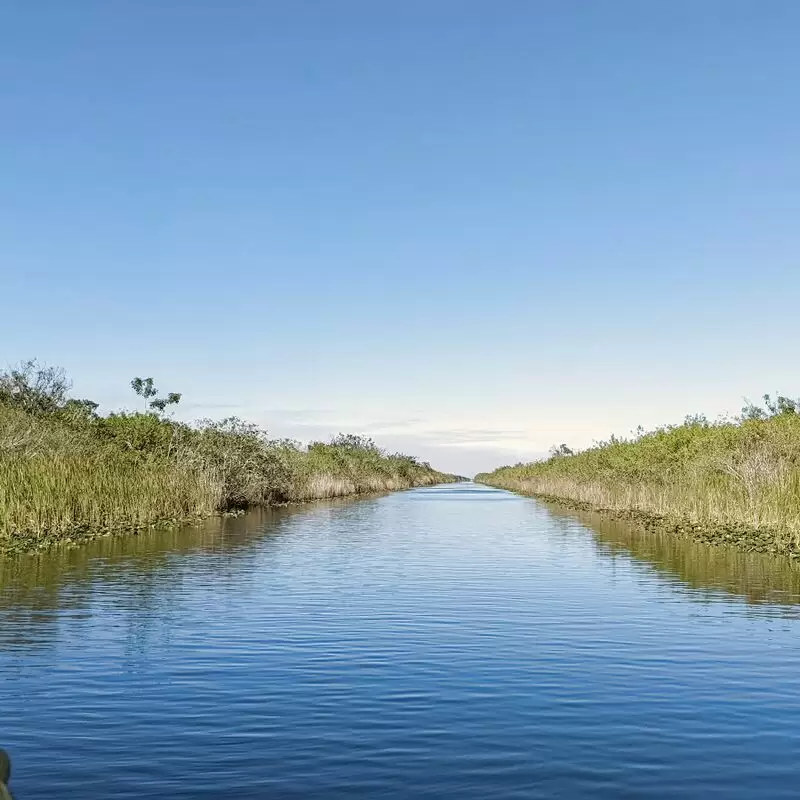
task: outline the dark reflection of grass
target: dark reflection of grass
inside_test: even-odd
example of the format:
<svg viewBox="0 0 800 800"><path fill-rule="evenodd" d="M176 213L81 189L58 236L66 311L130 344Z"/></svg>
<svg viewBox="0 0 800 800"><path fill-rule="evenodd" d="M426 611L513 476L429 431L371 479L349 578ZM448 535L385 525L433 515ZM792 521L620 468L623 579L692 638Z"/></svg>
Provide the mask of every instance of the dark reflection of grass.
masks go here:
<svg viewBox="0 0 800 800"><path fill-rule="evenodd" d="M135 535L125 534L107 536L90 541L79 547L57 546L41 553L0 555L0 649L41 647L50 644L58 634L59 615L68 612L74 616L89 615L92 599L100 587L115 583L124 584L128 602L144 613L156 604L163 605L163 595L176 590L185 574L194 568L189 556L230 554L231 559L217 559L214 570L239 570L243 560L252 556L259 541L283 531L283 523L298 513L310 513L317 509L332 509L361 502L365 499L342 498L290 507L258 509L238 517L213 518L190 527L143 531Z"/></svg>
<svg viewBox="0 0 800 800"><path fill-rule="evenodd" d="M649 566L658 572L695 590L710 591L722 591L755 604L764 603L793 605L800 604L800 563L787 557L777 556L703 544L689 537L679 537L671 533L648 530L635 524L589 511L570 510L560 506L547 504L552 515L566 519L577 519L593 531L599 548L607 554L623 554Z"/></svg>

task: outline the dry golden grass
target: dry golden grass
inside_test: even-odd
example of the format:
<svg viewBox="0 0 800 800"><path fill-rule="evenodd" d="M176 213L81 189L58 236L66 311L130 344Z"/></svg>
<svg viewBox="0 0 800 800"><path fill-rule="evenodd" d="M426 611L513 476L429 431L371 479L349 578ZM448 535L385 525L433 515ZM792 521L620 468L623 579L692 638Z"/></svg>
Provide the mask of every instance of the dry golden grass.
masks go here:
<svg viewBox="0 0 800 800"><path fill-rule="evenodd" d="M443 476L439 473L417 476L412 479L396 476L380 474L362 475L355 478L344 477L327 472L317 472L300 479L293 485L290 494L291 501L301 501L342 497L359 494L366 494L401 490L418 486L431 485L448 480L450 476Z"/></svg>
<svg viewBox="0 0 800 800"><path fill-rule="evenodd" d="M94 458L68 453L23 457L0 457L0 531L9 536L19 533L35 536L66 535L75 530L109 530L121 527L145 527L161 521L176 520L211 514L219 507L220 485L209 475L166 464L139 464L120 458Z"/></svg>

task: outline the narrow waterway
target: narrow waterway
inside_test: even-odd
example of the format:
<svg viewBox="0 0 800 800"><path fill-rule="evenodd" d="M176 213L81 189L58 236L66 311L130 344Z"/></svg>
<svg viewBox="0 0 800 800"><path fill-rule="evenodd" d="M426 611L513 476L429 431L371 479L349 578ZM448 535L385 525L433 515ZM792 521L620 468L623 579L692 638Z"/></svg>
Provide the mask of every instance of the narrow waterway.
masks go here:
<svg viewBox="0 0 800 800"><path fill-rule="evenodd" d="M188 798L519 797L797 797L800 774L800 569L788 561L711 548L545 507L535 501L470 483L409 491L382 497L253 514L191 529L101 540L86 547L0 561L0 741L13 755L16 800L140 798Z"/></svg>

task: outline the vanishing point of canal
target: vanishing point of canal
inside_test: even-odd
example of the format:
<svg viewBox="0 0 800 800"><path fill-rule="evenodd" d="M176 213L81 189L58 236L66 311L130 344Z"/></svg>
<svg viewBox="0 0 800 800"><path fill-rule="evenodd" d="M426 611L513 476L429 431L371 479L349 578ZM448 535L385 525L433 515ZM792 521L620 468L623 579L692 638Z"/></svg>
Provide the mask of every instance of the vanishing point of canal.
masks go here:
<svg viewBox="0 0 800 800"><path fill-rule="evenodd" d="M800 795L800 568L786 560L715 549L545 507L533 500L469 483L215 520L201 527L100 540L84 547L0 560L0 742L14 757L12 785L17 800L164 798L397 798L666 797L774 798Z"/></svg>

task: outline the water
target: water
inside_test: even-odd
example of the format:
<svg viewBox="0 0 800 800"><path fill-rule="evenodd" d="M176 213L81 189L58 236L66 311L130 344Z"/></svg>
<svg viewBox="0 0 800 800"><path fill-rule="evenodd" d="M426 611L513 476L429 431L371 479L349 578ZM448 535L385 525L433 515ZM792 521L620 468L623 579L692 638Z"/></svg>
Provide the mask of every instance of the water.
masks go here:
<svg viewBox="0 0 800 800"><path fill-rule="evenodd" d="M796 797L800 770L800 572L791 562L709 548L547 508L535 501L468 484L252 515L195 529L100 541L84 548L0 561L0 741L15 757L12 785L18 800L138 798L576 797Z"/></svg>

